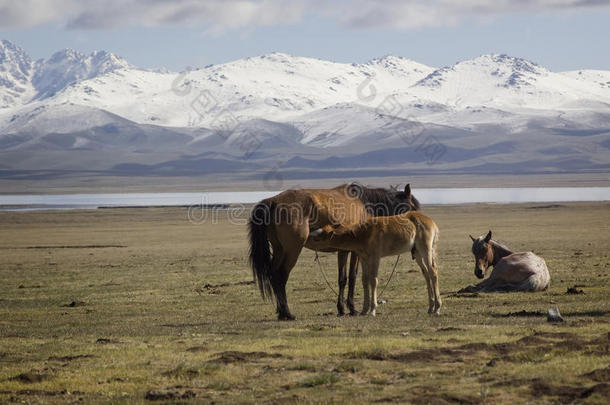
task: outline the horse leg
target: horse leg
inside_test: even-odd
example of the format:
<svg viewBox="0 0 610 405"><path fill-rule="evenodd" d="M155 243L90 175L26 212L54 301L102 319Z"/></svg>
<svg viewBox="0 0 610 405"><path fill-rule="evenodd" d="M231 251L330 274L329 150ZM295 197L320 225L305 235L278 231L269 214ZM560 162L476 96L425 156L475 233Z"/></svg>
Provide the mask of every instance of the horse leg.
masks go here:
<svg viewBox="0 0 610 405"><path fill-rule="evenodd" d="M277 233L270 238L274 250L273 254L271 282L273 291L276 298L278 318L280 320L294 320L295 318L290 312L287 302L286 285L290 272L295 265L303 247L306 238L294 233L294 230L276 229ZM276 261L276 251L279 253ZM276 244L280 247L276 249Z"/></svg>
<svg viewBox="0 0 610 405"><path fill-rule="evenodd" d="M369 284L371 292L371 308L370 313L372 316L376 316L377 298L378 271L380 260L380 258L369 259L367 264L369 275Z"/></svg>
<svg viewBox="0 0 610 405"><path fill-rule="evenodd" d="M349 252L345 251L339 251L337 256L338 262L338 285L339 287L337 305L338 315L342 317L345 313L344 302L344 292L347 280L346 268L347 264L347 260Z"/></svg>
<svg viewBox="0 0 610 405"><path fill-rule="evenodd" d="M285 289L287 278L284 271L285 255L281 246L282 245L276 245L272 243L273 251L271 282L276 302L276 312L278 315L278 319L283 320L290 320L290 314L287 308L287 299Z"/></svg>
<svg viewBox="0 0 610 405"><path fill-rule="evenodd" d="M438 279L438 270L435 259L434 255L434 251L431 247L428 251L428 254L424 257L425 263L427 268L430 281L430 284L433 294L434 303L431 314L439 314L442 304L440 296L439 284Z"/></svg>
<svg viewBox="0 0 610 405"><path fill-rule="evenodd" d="M352 252L350 257L349 278L348 290L347 305L351 316L357 315L358 313L355 308L354 301L354 293L359 263L358 255Z"/></svg>
<svg viewBox="0 0 610 405"><path fill-rule="evenodd" d="M428 313L432 313L434 306L434 301L432 288L431 283L428 272L426 268L422 257L419 251L415 251L415 258L420 268L425 279L428 295L428 302L429 304Z"/></svg>
<svg viewBox="0 0 610 405"><path fill-rule="evenodd" d="M365 262L362 260L362 274L363 296L363 308L360 315L367 315L369 311L370 305L369 286L370 288L369 279L369 275L368 268Z"/></svg>

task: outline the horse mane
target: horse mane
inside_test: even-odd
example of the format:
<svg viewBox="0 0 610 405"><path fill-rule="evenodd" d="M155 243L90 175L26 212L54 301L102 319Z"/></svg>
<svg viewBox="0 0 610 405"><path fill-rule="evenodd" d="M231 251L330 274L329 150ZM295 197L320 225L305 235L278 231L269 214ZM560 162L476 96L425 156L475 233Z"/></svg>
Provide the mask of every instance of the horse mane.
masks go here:
<svg viewBox="0 0 610 405"><path fill-rule="evenodd" d="M510 252L513 253L512 249L511 249L507 246L504 244L499 242L499 241L492 239L490 241L492 245L496 247Z"/></svg>
<svg viewBox="0 0 610 405"><path fill-rule="evenodd" d="M404 208L406 195L396 187L385 188L365 186L359 183L354 182L347 185L348 191L353 195L358 197L366 207L368 211L376 216L388 216L398 214L395 210L400 207ZM411 210L420 210L420 202L411 194L411 202L408 204Z"/></svg>
<svg viewBox="0 0 610 405"><path fill-rule="evenodd" d="M502 250L506 253L509 254L515 253L513 252L514 251L504 244L499 242L499 241L492 239L491 239L489 243L492 247L492 248ZM479 248L484 242L484 237L479 237L473 241L472 251L475 253L475 249Z"/></svg>

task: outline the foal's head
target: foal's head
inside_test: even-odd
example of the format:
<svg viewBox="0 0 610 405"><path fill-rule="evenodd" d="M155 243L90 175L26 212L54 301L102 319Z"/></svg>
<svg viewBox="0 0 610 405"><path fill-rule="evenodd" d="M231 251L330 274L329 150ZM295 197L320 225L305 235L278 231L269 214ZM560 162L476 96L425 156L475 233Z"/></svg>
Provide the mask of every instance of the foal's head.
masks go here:
<svg viewBox="0 0 610 405"><path fill-rule="evenodd" d="M470 235L469 235L473 243L472 246L472 252L475 258L475 267L474 272L476 276L481 279L485 277L485 271L492 265L494 257L493 247L490 242L492 235L491 229L486 236L481 236L476 239Z"/></svg>

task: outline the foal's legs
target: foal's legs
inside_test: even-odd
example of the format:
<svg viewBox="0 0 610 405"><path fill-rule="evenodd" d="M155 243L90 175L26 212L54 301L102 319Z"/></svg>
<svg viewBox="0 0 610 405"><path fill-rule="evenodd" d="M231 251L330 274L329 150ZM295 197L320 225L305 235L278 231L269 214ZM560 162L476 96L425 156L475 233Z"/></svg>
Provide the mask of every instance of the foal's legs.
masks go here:
<svg viewBox="0 0 610 405"><path fill-rule="evenodd" d="M348 251L339 251L337 255L338 263L338 285L339 287L337 305L338 315L342 317L345 313L344 304L344 292L347 281L347 274L346 270L347 265L347 261L349 253Z"/></svg>
<svg viewBox="0 0 610 405"><path fill-rule="evenodd" d="M440 292L438 278L438 269L436 260L437 234L429 241L427 253L425 259L429 274L431 287L433 289L434 297L434 306L431 313L438 314L442 306L442 302L440 296Z"/></svg>
<svg viewBox="0 0 610 405"><path fill-rule="evenodd" d="M376 315L377 299L378 272L380 262L380 258L374 258L369 260L368 264L369 280L369 284L371 292L371 307L370 314L374 316Z"/></svg>
<svg viewBox="0 0 610 405"><path fill-rule="evenodd" d="M427 266L429 270L429 274L431 287L433 289L434 305L431 313L435 314L439 314L442 304L440 294L438 278L438 269L435 262L432 251L430 251L427 258Z"/></svg>
<svg viewBox="0 0 610 405"><path fill-rule="evenodd" d="M352 252L350 258L349 277L348 290L347 305L351 316L357 315L358 313L355 308L354 301L354 293L357 275L359 263L359 259L356 253Z"/></svg>
<svg viewBox="0 0 610 405"><path fill-rule="evenodd" d="M363 308L360 315L367 315L369 311L370 306L369 283L369 273L367 263L362 259L362 274L363 296Z"/></svg>
<svg viewBox="0 0 610 405"><path fill-rule="evenodd" d="M419 251L416 251L415 258L420 268L425 279L427 288L428 296L428 302L429 304L428 313L432 313L434 307L434 303L433 292L430 279L429 274L423 259Z"/></svg>
<svg viewBox="0 0 610 405"><path fill-rule="evenodd" d="M377 283L378 279L377 277L380 258L370 258L366 260L362 260L362 277L364 292L364 300L363 309L360 315L365 315L370 314L374 316L377 304Z"/></svg>
<svg viewBox="0 0 610 405"><path fill-rule="evenodd" d="M418 247L416 254L416 259L426 279L428 289L429 305L428 314L438 314L442 305L438 281L438 271L436 263L434 250L432 246L427 246L422 252Z"/></svg>

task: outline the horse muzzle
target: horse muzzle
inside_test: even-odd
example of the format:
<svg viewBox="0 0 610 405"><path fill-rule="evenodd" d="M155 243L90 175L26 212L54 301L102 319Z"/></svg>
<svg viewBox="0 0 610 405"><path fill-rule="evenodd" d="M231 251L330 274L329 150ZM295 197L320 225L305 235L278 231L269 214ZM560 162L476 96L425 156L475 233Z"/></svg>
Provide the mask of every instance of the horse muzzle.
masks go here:
<svg viewBox="0 0 610 405"><path fill-rule="evenodd" d="M475 268L474 272L476 277L480 279L483 279L485 275L483 270L479 269L480 268Z"/></svg>

